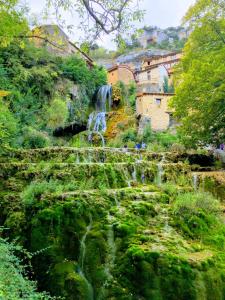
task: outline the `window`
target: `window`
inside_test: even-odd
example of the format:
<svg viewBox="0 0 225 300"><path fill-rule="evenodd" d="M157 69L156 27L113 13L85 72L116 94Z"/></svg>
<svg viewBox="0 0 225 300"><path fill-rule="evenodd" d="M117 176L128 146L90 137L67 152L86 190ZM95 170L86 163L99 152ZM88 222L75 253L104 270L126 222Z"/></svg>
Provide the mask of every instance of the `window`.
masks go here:
<svg viewBox="0 0 225 300"><path fill-rule="evenodd" d="M148 61L148 65L150 65L150 61Z"/></svg>
<svg viewBox="0 0 225 300"><path fill-rule="evenodd" d="M147 80L151 80L151 72L149 70L147 73Z"/></svg>
<svg viewBox="0 0 225 300"><path fill-rule="evenodd" d="M155 98L155 102L157 106L160 106L161 104L161 99L157 98L156 100Z"/></svg>

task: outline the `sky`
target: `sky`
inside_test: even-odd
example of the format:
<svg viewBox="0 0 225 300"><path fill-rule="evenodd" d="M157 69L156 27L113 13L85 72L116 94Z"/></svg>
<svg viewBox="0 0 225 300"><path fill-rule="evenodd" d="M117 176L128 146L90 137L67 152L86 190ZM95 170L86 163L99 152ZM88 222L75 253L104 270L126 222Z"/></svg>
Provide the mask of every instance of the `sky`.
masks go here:
<svg viewBox="0 0 225 300"><path fill-rule="evenodd" d="M161 28L166 28L172 26L180 26L182 18L185 14L190 5L192 5L196 0L142 0L140 8L145 10L145 15L144 19L141 24L136 25L140 28L144 26L144 25L149 26L157 26ZM26 1L30 8L31 12L39 16L45 4L45 0L26 0ZM114 43L111 40L111 36L104 36L99 42L99 44L104 46L109 49L114 49L115 47ZM79 22L78 18L71 18L68 13L65 19L69 20L67 25L73 24L76 29L76 26ZM71 34L71 39L76 42L79 42L79 38L77 33L75 28L72 35Z"/></svg>

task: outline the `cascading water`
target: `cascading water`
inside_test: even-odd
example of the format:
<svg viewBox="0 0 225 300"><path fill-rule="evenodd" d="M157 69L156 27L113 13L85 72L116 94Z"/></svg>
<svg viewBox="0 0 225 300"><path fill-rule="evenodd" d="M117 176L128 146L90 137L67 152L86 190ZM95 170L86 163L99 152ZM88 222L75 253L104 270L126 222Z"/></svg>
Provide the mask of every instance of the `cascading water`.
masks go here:
<svg viewBox="0 0 225 300"><path fill-rule="evenodd" d="M87 127L89 134L88 139L90 143L92 140L92 133L96 133L100 136L102 141L103 146L104 148L105 144L104 138L102 134L103 133L107 130L106 117L106 112L110 110L112 105L112 89L111 85L103 85L99 90L97 94L96 110L89 115L89 117Z"/></svg>
<svg viewBox="0 0 225 300"><path fill-rule="evenodd" d="M197 174L193 174L193 186L195 191L199 190L198 189L198 175Z"/></svg>
<svg viewBox="0 0 225 300"><path fill-rule="evenodd" d="M111 272L112 271L114 267L114 263L116 258L116 247L114 235L113 220L113 218L109 213L107 218L109 223L108 228L107 238L108 244L108 253L107 257L104 272L105 270L106 279L101 289L98 297L97 298L98 300L102 300L106 299L106 290L107 286L113 279Z"/></svg>
<svg viewBox="0 0 225 300"><path fill-rule="evenodd" d="M94 299L94 295L93 288L91 284L88 280L86 276L85 277L84 265L86 253L86 240L87 236L91 229L92 225L92 218L90 214L89 220L90 218L89 224L86 229L86 231L81 240L80 246L80 250L79 263L80 269L78 270L79 274L83 279L87 287L87 300L92 300Z"/></svg>
<svg viewBox="0 0 225 300"><path fill-rule="evenodd" d="M164 173L163 166L163 165L165 161L165 155L163 155L161 160L157 165L158 172L157 173L157 180L156 180L158 185L161 186L162 184L162 178Z"/></svg>

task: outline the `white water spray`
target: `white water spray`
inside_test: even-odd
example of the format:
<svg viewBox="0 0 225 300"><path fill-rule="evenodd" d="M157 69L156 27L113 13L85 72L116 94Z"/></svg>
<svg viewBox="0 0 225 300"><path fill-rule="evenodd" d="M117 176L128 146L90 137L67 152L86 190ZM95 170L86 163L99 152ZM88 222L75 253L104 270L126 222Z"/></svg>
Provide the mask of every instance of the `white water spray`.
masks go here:
<svg viewBox="0 0 225 300"><path fill-rule="evenodd" d="M107 130L106 117L106 112L109 111L112 105L112 89L111 85L103 85L99 90L97 94L96 110L89 115L89 117L87 127L89 134L88 138L89 142L92 142L92 137L93 133L97 133L101 138L103 147L105 146L105 143L104 138L102 134L103 133Z"/></svg>
<svg viewBox="0 0 225 300"><path fill-rule="evenodd" d="M163 179L164 170L163 169L163 165L165 161L165 155L164 153L161 160L157 165L157 170L158 168L157 175L157 183L160 187L162 185Z"/></svg>
<svg viewBox="0 0 225 300"><path fill-rule="evenodd" d="M193 186L195 191L199 190L198 189L198 175L197 174L193 174Z"/></svg>

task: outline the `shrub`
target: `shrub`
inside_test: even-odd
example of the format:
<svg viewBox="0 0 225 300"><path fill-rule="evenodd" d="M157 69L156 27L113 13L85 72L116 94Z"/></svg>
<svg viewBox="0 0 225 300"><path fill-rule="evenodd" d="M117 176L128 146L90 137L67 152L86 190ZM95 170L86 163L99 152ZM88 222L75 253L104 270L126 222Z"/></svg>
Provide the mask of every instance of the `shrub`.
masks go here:
<svg viewBox="0 0 225 300"><path fill-rule="evenodd" d="M128 143L126 142L131 141L136 142L137 136L137 131L135 129L131 128L123 132L122 136L121 134L121 139L123 143Z"/></svg>
<svg viewBox="0 0 225 300"><path fill-rule="evenodd" d="M168 132L161 132L156 134L156 139L158 143L167 148L171 146L173 145L171 144L177 143L178 139L177 136Z"/></svg>
<svg viewBox="0 0 225 300"><path fill-rule="evenodd" d="M173 205L173 210L175 218L175 222L176 226L184 232L184 233L192 238L200 238L206 243L210 243L216 246L213 240L215 235L215 233L221 237L220 242L218 245L219 247L223 247L225 240L224 235L225 231L225 227L221 222L219 218L219 212L220 208L219 203L211 194L197 192L199 193L187 193L178 195Z"/></svg>
<svg viewBox="0 0 225 300"><path fill-rule="evenodd" d="M6 105L0 97L0 149L4 151L5 147L11 146L15 145L17 132L18 132L17 127L17 122L12 113L11 113Z"/></svg>
<svg viewBox="0 0 225 300"><path fill-rule="evenodd" d="M45 181L37 182L33 182L28 186L27 186L23 192L22 191L21 197L23 201L26 205L30 205L34 203L36 199L39 199L43 193L49 192L52 193L58 191L62 191L62 187L60 185L57 181L50 180L49 182Z"/></svg>
<svg viewBox="0 0 225 300"><path fill-rule="evenodd" d="M22 266L21 261L15 256L14 252L18 251L22 252L22 248L13 244L8 243L4 239L0 238L0 258L1 256L0 265L0 299L8 300L15 299L34 299L39 300L43 299L47 300L48 299L53 299L45 293L40 293L36 292L36 284L28 280L26 274L24 266Z"/></svg>
<svg viewBox="0 0 225 300"><path fill-rule="evenodd" d="M145 126L143 134L142 139L145 143L150 143L154 141L154 132L153 134L152 130L150 123L149 125Z"/></svg>
<svg viewBox="0 0 225 300"><path fill-rule="evenodd" d="M50 140L47 134L47 133L39 131L36 130L32 128L28 128L28 129L27 133L24 134L22 146L26 148L31 149L42 148L50 146Z"/></svg>
<svg viewBox="0 0 225 300"><path fill-rule="evenodd" d="M51 103L49 108L47 109L47 113L48 127L53 130L54 130L60 127L64 127L69 116L69 113L66 101L64 101L58 97L56 97Z"/></svg>
<svg viewBox="0 0 225 300"><path fill-rule="evenodd" d="M181 194L177 197L175 202L174 203L174 213L180 215L188 214L191 215L196 213L196 211L201 210L206 213L209 214L217 215L217 214L219 210L219 201L214 198L211 194L207 193L184 193L186 194Z"/></svg>

